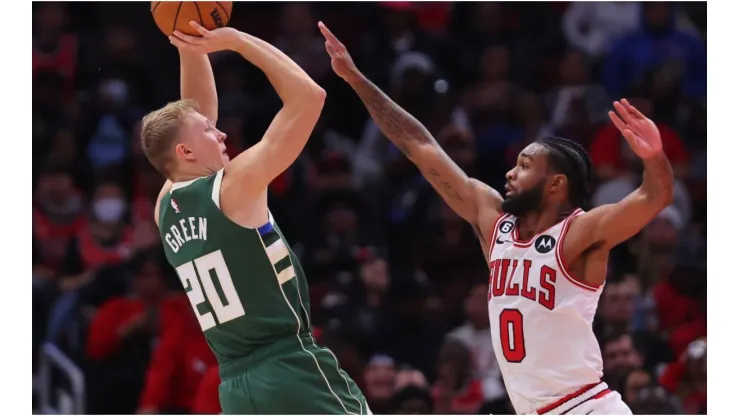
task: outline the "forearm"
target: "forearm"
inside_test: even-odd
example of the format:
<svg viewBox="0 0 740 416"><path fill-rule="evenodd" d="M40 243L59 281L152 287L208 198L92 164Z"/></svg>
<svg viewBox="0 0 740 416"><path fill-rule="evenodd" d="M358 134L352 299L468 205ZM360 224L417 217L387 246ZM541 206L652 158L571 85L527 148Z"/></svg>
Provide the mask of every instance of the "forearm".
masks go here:
<svg viewBox="0 0 740 416"><path fill-rule="evenodd" d="M651 204L666 206L673 202L673 196L674 176L671 164L663 152L651 158L643 160L644 168L642 184L638 190Z"/></svg>
<svg viewBox="0 0 740 416"><path fill-rule="evenodd" d="M456 213L469 221L474 222L476 218L476 201L472 181L446 154L425 127L416 119L393 101L369 80L359 73L358 77L347 81L360 97L371 116L383 134L399 148L421 171L423 175Z"/></svg>
<svg viewBox="0 0 740 416"><path fill-rule="evenodd" d="M376 124L386 137L396 145L415 164L420 157L419 151L421 146L430 145L438 146L430 133L421 123L392 100L375 85L363 75L358 73L358 77L347 81L361 99Z"/></svg>
<svg viewBox="0 0 740 416"><path fill-rule="evenodd" d="M234 50L242 55L247 60L262 70L285 105L296 104L306 104L307 97L322 97L323 91L297 64L277 48L260 39L245 33L241 33Z"/></svg>
<svg viewBox="0 0 740 416"><path fill-rule="evenodd" d="M181 76L180 83L181 98L186 99L191 99L197 102L201 113L207 117L212 123L216 123L218 115L218 101L216 88L213 71L208 56L204 54L188 52L180 50L180 72Z"/></svg>

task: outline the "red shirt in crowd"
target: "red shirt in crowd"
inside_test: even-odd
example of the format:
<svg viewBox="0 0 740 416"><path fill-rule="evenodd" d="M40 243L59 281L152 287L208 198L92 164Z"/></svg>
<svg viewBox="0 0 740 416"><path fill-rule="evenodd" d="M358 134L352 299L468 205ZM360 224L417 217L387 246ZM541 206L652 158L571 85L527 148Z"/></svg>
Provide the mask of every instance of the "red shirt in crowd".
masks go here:
<svg viewBox="0 0 740 416"><path fill-rule="evenodd" d="M703 337L707 337L707 327L705 318L701 316L697 316L696 318L689 322L682 324L674 330L670 337L670 344L676 357L680 356L684 352L691 342Z"/></svg>
<svg viewBox="0 0 740 416"><path fill-rule="evenodd" d="M662 374L659 381L664 388L671 393L676 394L680 393L681 387L686 371L686 364L680 361L668 364ZM700 390L696 389L684 393L681 398L684 414L701 414L707 402L707 393Z"/></svg>
<svg viewBox="0 0 740 416"><path fill-rule="evenodd" d="M40 252L43 264L49 267L56 268L60 265L63 260L70 241L74 237L83 229L86 223L86 217L82 211L68 217L63 222L55 220L45 214L43 210L38 207L34 207L32 212L34 237L39 245Z"/></svg>
<svg viewBox="0 0 740 416"><path fill-rule="evenodd" d="M131 229L127 227L123 232L123 235L120 241L112 247L107 247L98 243L92 233L89 227L85 226L80 232L77 237L77 247L84 270L93 269L103 265L120 263L127 259L132 249L131 245L133 238Z"/></svg>
<svg viewBox="0 0 740 416"><path fill-rule="evenodd" d="M158 411L169 409L187 410L196 413L201 413L192 409L201 381L209 368L217 365L216 359L209 347L201 330L191 312L185 312L191 315L180 315L180 323L175 323L173 327L164 327L162 335L156 347L147 373L145 387L140 400L140 408L152 409ZM218 392L216 383L216 402L218 402Z"/></svg>
<svg viewBox="0 0 740 416"><path fill-rule="evenodd" d="M136 298L118 297L105 302L98 310L91 322L86 346L86 350L89 357L95 360L102 360L116 353L121 345L120 330L145 312L146 306L142 300ZM177 297L170 297L163 300L159 305L160 321L160 328L165 328L169 326L173 316L193 311L183 311L183 301Z"/></svg>
<svg viewBox="0 0 740 416"><path fill-rule="evenodd" d="M481 381L477 379L474 379L469 382L459 391L455 395L452 399L451 407L451 411L456 414L473 414L477 412L483 404L484 400L483 390ZM435 385L431 387L431 393L432 397L435 401L439 400L439 386Z"/></svg>
<svg viewBox="0 0 740 416"><path fill-rule="evenodd" d="M220 383L220 379L218 365L210 367L202 378L192 405L191 412L194 414L220 414L221 410L218 391Z"/></svg>
<svg viewBox="0 0 740 416"><path fill-rule="evenodd" d="M652 293L655 303L655 307L660 323L660 329L666 331L672 331L680 325L695 318L699 313L700 308L697 301L679 293L672 287L670 283L664 280L657 283L653 288Z"/></svg>
<svg viewBox="0 0 740 416"><path fill-rule="evenodd" d="M621 134L616 127L610 123L603 127L597 132L591 145L589 151L595 169L604 166L610 166L616 170L620 170L624 168L624 162L622 156L622 148L623 140ZM669 160L673 164L686 164L689 160L689 154L686 149L677 133L668 125L661 123L656 123L661 136L664 151Z"/></svg>

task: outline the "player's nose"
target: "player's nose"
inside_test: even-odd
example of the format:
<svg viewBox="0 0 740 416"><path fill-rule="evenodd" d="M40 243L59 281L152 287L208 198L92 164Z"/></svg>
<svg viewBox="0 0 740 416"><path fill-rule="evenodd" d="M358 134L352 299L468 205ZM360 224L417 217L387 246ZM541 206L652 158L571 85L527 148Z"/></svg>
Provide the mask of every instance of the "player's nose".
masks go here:
<svg viewBox="0 0 740 416"><path fill-rule="evenodd" d="M512 182L515 178L515 168L508 171L505 176L507 180L507 181Z"/></svg>

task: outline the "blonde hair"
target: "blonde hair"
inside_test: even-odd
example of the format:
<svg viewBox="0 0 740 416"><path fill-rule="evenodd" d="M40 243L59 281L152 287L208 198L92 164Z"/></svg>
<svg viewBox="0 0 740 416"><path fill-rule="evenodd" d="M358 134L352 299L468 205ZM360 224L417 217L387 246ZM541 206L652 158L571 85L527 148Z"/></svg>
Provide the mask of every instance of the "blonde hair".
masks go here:
<svg viewBox="0 0 740 416"><path fill-rule="evenodd" d="M163 175L168 176L168 168L173 156L172 149L176 138L186 113L190 111L198 111L198 106L196 102L190 99L184 99L168 103L167 105L144 116L141 126L141 144L144 153L152 165Z"/></svg>

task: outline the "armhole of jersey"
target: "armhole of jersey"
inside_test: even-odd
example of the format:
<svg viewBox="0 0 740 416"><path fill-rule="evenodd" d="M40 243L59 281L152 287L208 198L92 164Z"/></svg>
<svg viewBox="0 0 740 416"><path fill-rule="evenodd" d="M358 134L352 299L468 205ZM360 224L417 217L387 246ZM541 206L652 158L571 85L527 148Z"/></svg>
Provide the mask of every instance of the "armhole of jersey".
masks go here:
<svg viewBox="0 0 740 416"><path fill-rule="evenodd" d="M170 198L171 196L170 192L166 192L159 201L156 214L158 223L156 224L158 229L160 227L163 222L164 213L165 211L164 210L167 204L165 201L166 198Z"/></svg>
<svg viewBox="0 0 740 416"><path fill-rule="evenodd" d="M494 247L495 247L495 242L500 223L504 219L508 217L509 215L503 212L499 216L494 223L488 252L489 254L487 261L490 261Z"/></svg>
<svg viewBox="0 0 740 416"><path fill-rule="evenodd" d="M598 285L595 285L577 280L570 275L567 269L567 265L564 259L563 250L564 240L571 223L574 218L583 211L577 208L565 221L561 233L556 246L556 260L559 267L566 279L576 286L588 291L595 292L602 286Z"/></svg>
<svg viewBox="0 0 740 416"><path fill-rule="evenodd" d="M220 210L220 190L224 172L223 168L216 173L213 184L212 193L212 199L218 209Z"/></svg>

